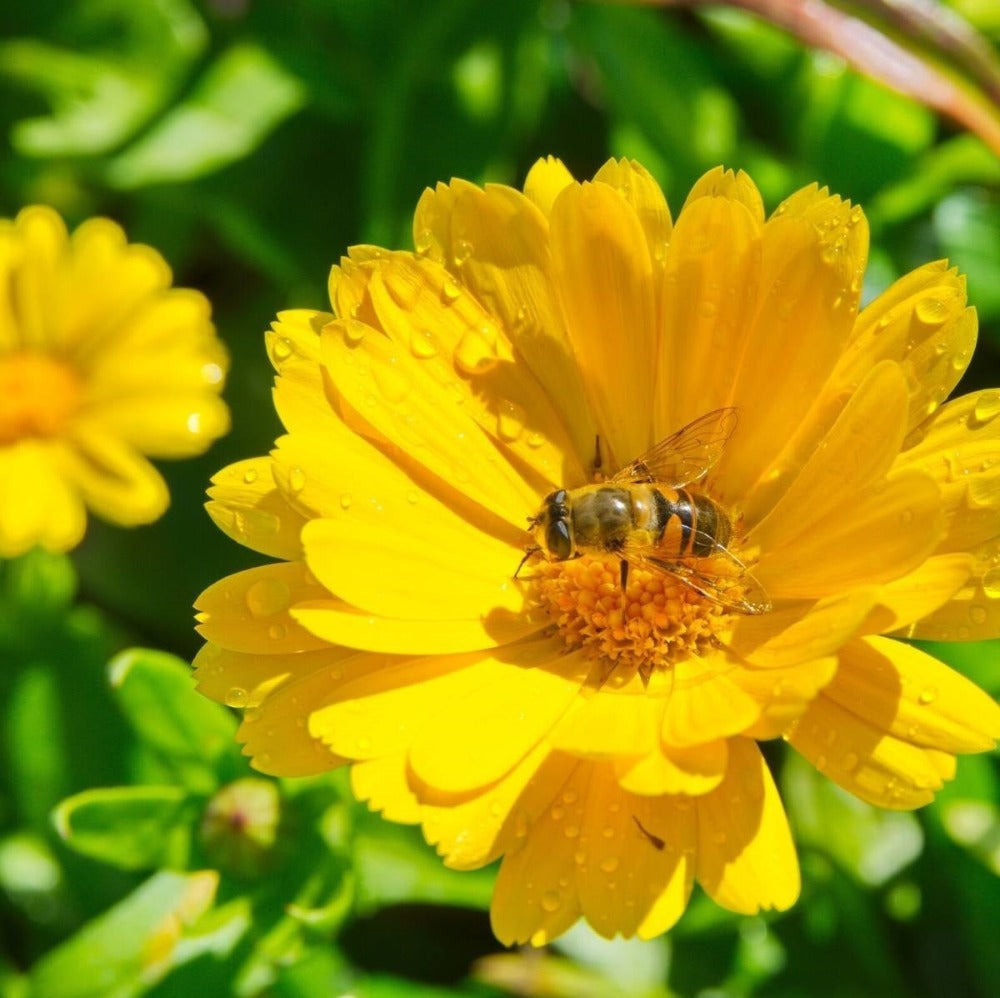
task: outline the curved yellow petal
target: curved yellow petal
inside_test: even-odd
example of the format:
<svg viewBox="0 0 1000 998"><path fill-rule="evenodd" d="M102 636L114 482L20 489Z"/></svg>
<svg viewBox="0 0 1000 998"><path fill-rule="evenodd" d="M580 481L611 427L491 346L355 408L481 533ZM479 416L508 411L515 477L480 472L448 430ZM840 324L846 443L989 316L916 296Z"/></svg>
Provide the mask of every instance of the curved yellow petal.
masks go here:
<svg viewBox="0 0 1000 998"><path fill-rule="evenodd" d="M763 199L751 177L743 170L734 171L720 166L710 170L700 177L691 188L684 205L683 211L696 200L700 198L722 198L742 204L757 223L763 224L765 217Z"/></svg>
<svg viewBox="0 0 1000 998"><path fill-rule="evenodd" d="M589 413L583 383L562 319L552 282L548 221L536 205L515 189L499 185L487 185L485 189L457 180L425 192L418 205L414 221L415 242L421 249L426 241L428 257L451 267L454 285L448 285L451 296L455 287L463 286L499 320L517 353L559 412L570 436L576 463L581 465L591 460L596 427ZM522 416L523 400L505 408L506 436L512 435L528 413ZM525 438L535 441L530 428L526 428Z"/></svg>
<svg viewBox="0 0 1000 998"><path fill-rule="evenodd" d="M494 660L482 661L474 667L478 679L471 689L453 694L425 712L425 723L410 744L409 762L415 777L433 791L453 795L479 790L509 774L522 759L545 738L576 697L590 670L590 661L581 651L560 656L560 643L549 637L501 650Z"/></svg>
<svg viewBox="0 0 1000 998"><path fill-rule="evenodd" d="M687 747L741 732L758 720L761 712L761 703L737 684L733 677L738 667L728 656L721 654L708 658L689 658L675 663L671 691L666 701L660 735L667 746Z"/></svg>
<svg viewBox="0 0 1000 998"><path fill-rule="evenodd" d="M974 571L974 559L970 554L956 553L932 556L912 572L882 586L877 605L862 629L867 633L882 633L898 631L905 637L915 637L914 631L922 620L947 604L962 588ZM967 614L970 624L984 623L979 613Z"/></svg>
<svg viewBox="0 0 1000 998"><path fill-rule="evenodd" d="M212 585L201 594L195 604L198 611L198 632L209 641L234 651L271 654L315 650L329 643L299 625L290 611L292 607L302 601L314 600L327 592L315 582L301 562L288 562L257 567L227 577Z"/></svg>
<svg viewBox="0 0 1000 998"><path fill-rule="evenodd" d="M713 495L728 505L753 507L753 489L760 476L773 466L788 439L789 429L799 425L832 372L853 325L868 245L867 224L860 210L813 188L797 193L778 208L763 228L760 282L755 311L744 320L740 355L730 360L730 404L739 407L740 425L732 446L727 448L712 475ZM780 390L775 391L773 374L781 371Z"/></svg>
<svg viewBox="0 0 1000 998"><path fill-rule="evenodd" d="M783 668L744 668L733 672L733 679L741 688L755 697L762 706L761 717L744 731L747 736L759 740L777 738L786 732L794 720L801 715L820 690L826 687L837 671L837 657L827 656L794 666Z"/></svg>
<svg viewBox="0 0 1000 998"><path fill-rule="evenodd" d="M547 216L551 214L553 204L561 191L574 182L573 176L559 158L550 155L536 161L529 170L524 185L524 193Z"/></svg>
<svg viewBox="0 0 1000 998"><path fill-rule="evenodd" d="M795 849L779 795L766 764L755 744L747 739L736 738L730 741L728 771L725 779L715 791L694 799L697 816L697 878L708 894L720 905L736 912L753 914L763 909L787 910L796 901L800 890L800 875Z"/></svg>
<svg viewBox="0 0 1000 998"><path fill-rule="evenodd" d="M615 760L615 770L619 786L626 791L641 796L679 795L696 796L709 792L719 785L725 774L728 762L728 739L718 739L683 748L657 743L652 750L638 759L623 757Z"/></svg>
<svg viewBox="0 0 1000 998"><path fill-rule="evenodd" d="M620 755L632 757L642 755L654 749L658 740L658 729L663 704L645 696L640 686L639 690L633 693L604 690L579 698L573 708L559 723L550 735L551 744L562 751L585 758L614 758Z"/></svg>
<svg viewBox="0 0 1000 998"><path fill-rule="evenodd" d="M873 726L910 743L954 754L989 750L1000 736L1000 708L991 697L958 673L919 649L899 641L880 637L870 637L853 641L842 649L836 677L825 690L826 696Z"/></svg>
<svg viewBox="0 0 1000 998"><path fill-rule="evenodd" d="M293 561L302 559L301 530L307 520L287 502L274 483L271 457L258 457L235 462L213 476L206 509L215 524L232 539L249 548L270 557Z"/></svg>
<svg viewBox="0 0 1000 998"><path fill-rule="evenodd" d="M652 445L652 428L642 414L653 411L653 369L648 358L655 357L659 339L655 303L652 261L641 224L630 204L616 191L601 183L566 186L555 202L550 220L553 276L564 319L583 376L609 468L622 466Z"/></svg>
<svg viewBox="0 0 1000 998"><path fill-rule="evenodd" d="M666 200L659 185L649 172L635 160L619 159L610 159L602 165L593 178L595 183L603 183L618 191L632 207L645 234L650 256L655 260L663 260L672 232L672 220Z"/></svg>
<svg viewBox="0 0 1000 998"><path fill-rule="evenodd" d="M747 315L752 314L759 281L762 225L742 203L722 197L705 197L691 200L679 216L672 239L663 260L665 289L662 324L662 345L652 362L657 370L655 433L658 440L702 415L729 402L729 377L719 378L719 371L728 369L739 352Z"/></svg>
<svg viewBox="0 0 1000 998"><path fill-rule="evenodd" d="M105 518L122 525L131 526L152 522L164 513L170 502L168 489L162 477L149 461L128 444L103 432L99 426L80 421L71 428L71 436L60 445L60 460L67 476L77 488L88 506Z"/></svg>
<svg viewBox="0 0 1000 998"><path fill-rule="evenodd" d="M935 793L954 773L954 756L916 745L886 733L883 728L871 724L821 693L787 735L789 742L819 770L850 793L874 805L894 809L912 809L931 802Z"/></svg>
<svg viewBox="0 0 1000 998"><path fill-rule="evenodd" d="M794 598L805 599L820 597L899 578L915 570L933 551L944 532L945 524L938 487L928 476L917 472L903 472L862 494L845 496L843 504L832 511L826 526L786 540L783 547L763 554L755 569L756 575L772 599Z"/></svg>
<svg viewBox="0 0 1000 998"><path fill-rule="evenodd" d="M65 225L59 214L47 206L36 205L23 208L12 223L5 223L5 228L10 225L12 240L16 247L4 290L9 294L11 327L15 332L15 345L28 349L55 345L60 340L61 326L57 310L66 305L61 295L56 294L58 273L68 253L68 238Z"/></svg>
<svg viewBox="0 0 1000 998"><path fill-rule="evenodd" d="M393 755L353 763L350 771L352 792L358 800L366 802L371 809L380 813L387 820L405 824L415 824L420 822L423 814L422 806L408 786L405 754L401 752Z"/></svg>

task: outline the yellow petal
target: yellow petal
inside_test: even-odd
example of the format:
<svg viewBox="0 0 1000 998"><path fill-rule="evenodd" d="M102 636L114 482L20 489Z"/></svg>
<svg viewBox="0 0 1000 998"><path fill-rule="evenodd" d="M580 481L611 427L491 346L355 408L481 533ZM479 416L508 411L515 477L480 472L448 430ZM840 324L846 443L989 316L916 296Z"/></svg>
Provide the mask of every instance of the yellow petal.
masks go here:
<svg viewBox="0 0 1000 998"><path fill-rule="evenodd" d="M698 197L682 210L664 260L665 286L662 345L657 359L658 378L655 419L656 436L660 438L712 410L728 404L729 378L719 378L718 371L729 368L738 358L747 315L753 310L760 269L761 224L742 203L721 197Z"/></svg>
<svg viewBox="0 0 1000 998"><path fill-rule="evenodd" d="M657 182L643 166L634 160L610 159L595 173L594 182L603 183L618 191L632 207L645 233L650 255L653 259L662 259L671 237L672 221L665 197Z"/></svg>
<svg viewBox="0 0 1000 998"><path fill-rule="evenodd" d="M103 517L120 524L130 526L152 522L164 513L169 504L169 491L159 472L140 454L120 440L109 436L96 425L79 422L71 428L71 440L61 448L61 463L89 506Z"/></svg>
<svg viewBox="0 0 1000 998"><path fill-rule="evenodd" d="M60 473L57 457L52 448L34 440L28 440L9 446L0 447L0 557L16 557L37 544L51 551L66 551L76 546L82 539L86 525L86 515L80 497Z"/></svg>
<svg viewBox="0 0 1000 998"><path fill-rule="evenodd" d="M542 741L575 699L590 670L590 660L580 651L561 656L558 639L547 638L497 651L495 659L483 661L475 666L477 681L469 691L455 693L425 711L425 722L410 747L409 762L415 776L429 787L445 794L462 794L478 790L502 778Z"/></svg>
<svg viewBox="0 0 1000 998"><path fill-rule="evenodd" d="M766 552L790 544L807 532L822 532L831 519L836 520L836 509L852 501L885 475L898 455L906 431L907 389L900 367L892 361L883 361L867 373L835 422L809 459L750 535L750 543L759 543Z"/></svg>
<svg viewBox="0 0 1000 998"><path fill-rule="evenodd" d="M524 194L537 205L546 216L551 214L553 204L561 191L574 182L572 175L559 158L549 156L536 161L528 172L524 185Z"/></svg>
<svg viewBox="0 0 1000 998"><path fill-rule="evenodd" d="M787 200L764 226L759 290L754 311L743 323L741 355L729 362L734 365L730 403L740 409L740 424L733 446L728 447L713 472L713 496L730 505L753 507L753 486L783 451L790 429L799 425L832 371L853 325L867 249L867 225L860 211L815 189L808 189ZM781 371L780 386L775 390L774 375Z"/></svg>
<svg viewBox="0 0 1000 998"><path fill-rule="evenodd" d="M225 648L251 653L275 654L318 649L328 643L301 627L290 613L290 608L299 603L325 595L325 590L316 583L301 562L289 562L256 567L227 577L212 585L201 594L195 604L198 611L199 633L208 640Z"/></svg>
<svg viewBox="0 0 1000 998"><path fill-rule="evenodd" d="M457 286L463 286L498 319L519 356L561 414L572 441L572 453L580 466L592 459L596 427L588 411L582 378L563 324L552 281L548 223L541 211L526 197L510 187L487 185L486 189L458 180L423 193L414 220L415 241L419 247L428 242L428 256L450 267ZM509 413L523 419L517 409L510 406ZM508 436L515 426L508 415ZM566 474L562 483L572 480Z"/></svg>
<svg viewBox="0 0 1000 998"><path fill-rule="evenodd" d="M912 809L930 802L934 794L953 773L954 757L938 751L921 747L887 734L883 729L867 722L821 693L813 702L788 735L789 742L823 773L850 793L874 805L894 809Z"/></svg>
<svg viewBox="0 0 1000 998"><path fill-rule="evenodd" d="M553 273L560 305L586 385L608 467L620 467L652 445L650 424L638 414L652 412L653 369L648 358L657 356L658 332L653 289L652 262L642 228L630 204L619 194L602 183L566 186L555 202L550 220Z"/></svg>
<svg viewBox="0 0 1000 998"><path fill-rule="evenodd" d="M965 308L966 297L965 280L943 260L921 267L897 281L859 314L854 332L834 372L833 381L839 384L857 382L872 365L883 359L899 361L907 382L910 396L908 426L915 426L935 410L957 384L972 354L976 339L977 323L974 310Z"/></svg>
<svg viewBox="0 0 1000 998"><path fill-rule="evenodd" d="M232 539L251 549L270 557L293 561L302 558L300 532L307 519L291 507L275 486L269 457L258 457L236 462L214 475L208 493L212 500L205 506L214 523Z"/></svg>
<svg viewBox="0 0 1000 998"><path fill-rule="evenodd" d="M351 767L351 790L358 800L367 802L371 809L380 813L388 820L405 824L416 824L421 820L423 809L407 783L407 769L404 752L393 755L354 763Z"/></svg>
<svg viewBox="0 0 1000 998"><path fill-rule="evenodd" d="M381 617L361 611L344 602L330 599L305 602L295 606L291 612L293 618L318 640L364 650L397 654L450 654L491 648L520 640L543 629L547 620L501 610L485 610L480 617L459 619L404 619Z"/></svg>
<svg viewBox="0 0 1000 998"><path fill-rule="evenodd" d="M693 799L698 818L697 878L709 895L720 905L736 912L752 915L762 909L786 910L796 901L800 888L799 870L794 846L779 796L769 771L755 744L750 740L737 738L730 741L729 766L725 781L712 793Z"/></svg>
<svg viewBox="0 0 1000 998"><path fill-rule="evenodd" d="M801 715L820 690L830 682L837 670L837 659L832 655L787 668L741 669L733 672L733 679L741 688L755 697L762 706L762 713L757 722L746 729L745 734L757 740L764 740L779 737L787 731L794 720Z"/></svg>
<svg viewBox="0 0 1000 998"><path fill-rule="evenodd" d="M878 603L863 630L869 633L883 633L900 629L905 632L903 636L914 637L912 631L920 622L951 600L974 572L974 560L970 554L956 553L930 557L914 571L881 587ZM970 623L977 623L980 613L968 615Z"/></svg>
<svg viewBox="0 0 1000 998"><path fill-rule="evenodd" d="M890 581L914 570L932 553L945 528L938 487L929 477L917 472L903 472L862 495L845 495L843 504L831 513L827 525L786 541L783 548L765 552L756 566L755 574L772 599L821 597L855 587Z"/></svg>
<svg viewBox="0 0 1000 998"><path fill-rule="evenodd" d="M13 223L15 246L14 265L9 272L7 286L17 345L27 348L55 345L60 338L61 324L58 310L64 300L59 292L60 271L64 265L68 250L68 240L65 226L59 215L49 207L36 205L23 208Z"/></svg>
<svg viewBox="0 0 1000 998"><path fill-rule="evenodd" d="M823 598L814 604L800 604L757 617L743 617L738 620L728 644L733 654L759 668L791 666L824 657L836 651L857 632L875 604L879 591L875 586Z"/></svg>
<svg viewBox="0 0 1000 998"><path fill-rule="evenodd" d="M615 759L615 770L619 785L624 790L640 796L683 795L695 796L710 792L721 783L727 768L728 752L728 739L719 739L684 748L656 744L653 749L639 759L623 758Z"/></svg>
<svg viewBox="0 0 1000 998"><path fill-rule="evenodd" d="M572 711L563 718L552 733L550 739L554 747L575 755L590 758L614 758L620 755L639 756L653 750L658 742L658 724L662 710L662 703L644 695L641 688L635 693L601 690L585 698L579 698Z"/></svg>
<svg viewBox="0 0 1000 998"><path fill-rule="evenodd" d="M951 753L981 752L992 748L1000 733L1000 707L985 693L963 676L911 645L880 636L854 640L842 650L836 677L824 692L826 696L873 726L911 743Z"/></svg>
<svg viewBox="0 0 1000 998"><path fill-rule="evenodd" d="M661 733L665 745L681 747L695 745L743 731L757 720L761 712L760 702L737 685L732 676L737 667L731 659L721 654L710 658L691 658L677 662L673 670L673 683L664 711Z"/></svg>
<svg viewBox="0 0 1000 998"><path fill-rule="evenodd" d="M448 867L462 870L475 869L495 860L505 851L514 847L517 841L517 831L527 819L526 810L530 804L525 792L529 782L536 779L542 766L546 765L546 781L553 778L553 767L546 762L549 751L546 745L539 745L526 755L510 773L469 799L439 806L425 803L421 806L420 816L426 840L436 847ZM566 757L562 761L567 772L573 763Z"/></svg>
<svg viewBox="0 0 1000 998"><path fill-rule="evenodd" d="M763 224L765 215L762 196L750 176L742 170L736 171L719 166L712 169L699 178L692 187L685 202L684 210L697 199L706 197L723 198L741 203L745 207L756 222Z"/></svg>

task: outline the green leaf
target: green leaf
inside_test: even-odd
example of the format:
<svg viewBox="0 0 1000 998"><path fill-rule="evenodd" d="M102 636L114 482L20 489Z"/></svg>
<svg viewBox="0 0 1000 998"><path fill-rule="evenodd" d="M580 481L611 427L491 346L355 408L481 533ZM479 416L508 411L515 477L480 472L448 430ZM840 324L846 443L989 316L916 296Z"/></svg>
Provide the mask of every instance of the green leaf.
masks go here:
<svg viewBox="0 0 1000 998"><path fill-rule="evenodd" d="M194 688L190 666L167 653L146 649L133 649L118 655L109 665L110 679L120 705L138 737L161 757L164 762L188 788L198 793L211 793L218 784L220 774L235 767L235 719L226 709L199 695Z"/></svg>
<svg viewBox="0 0 1000 998"><path fill-rule="evenodd" d="M121 188L133 188L151 184L189 180L215 171L250 154L261 144L274 127L301 107L305 94L301 84L284 70L264 49L251 44L240 44L232 47L212 64L189 97L173 110L154 128L131 147L114 159L107 169L108 183Z"/></svg>
<svg viewBox="0 0 1000 998"><path fill-rule="evenodd" d="M0 73L45 96L53 109L50 115L19 122L12 131L13 144L22 155L39 157L105 154L129 138L164 105L207 42L205 28L187 0L147 0L142 4L127 0L107 0L82 6L78 17L69 21L64 45L28 39L15 39L0 45Z"/></svg>
<svg viewBox="0 0 1000 998"><path fill-rule="evenodd" d="M912 813L877 809L851 796L821 775L801 755L789 754L782 769L781 777L782 793L798 842L809 844L833 858L861 883L870 886L881 886L916 859L923 849L923 835L919 823Z"/></svg>
<svg viewBox="0 0 1000 998"><path fill-rule="evenodd" d="M19 615L51 616L64 611L72 602L76 594L77 580L72 563L66 555L52 553L36 548L5 566L3 587L8 597L19 605L18 609Z"/></svg>
<svg viewBox="0 0 1000 998"><path fill-rule="evenodd" d="M1000 239L996 236L1000 230L1000 196L980 189L969 189L955 192L940 202L933 214L934 230L951 261L967 275L970 302L976 306L981 319L1000 317L1000 282L996 279L1000 271Z"/></svg>
<svg viewBox="0 0 1000 998"><path fill-rule="evenodd" d="M219 878L212 870L188 874L161 872L152 877L117 905L87 924L66 942L48 953L36 964L31 973L32 993L49 998L128 998L141 993L188 957L180 946L191 925L212 905Z"/></svg>
<svg viewBox="0 0 1000 998"><path fill-rule="evenodd" d="M92 789L75 795L60 803L53 813L52 820L60 836L76 851L123 869L140 870L164 866L179 867L185 863L189 845L193 810L187 790L172 786L141 786Z"/></svg>

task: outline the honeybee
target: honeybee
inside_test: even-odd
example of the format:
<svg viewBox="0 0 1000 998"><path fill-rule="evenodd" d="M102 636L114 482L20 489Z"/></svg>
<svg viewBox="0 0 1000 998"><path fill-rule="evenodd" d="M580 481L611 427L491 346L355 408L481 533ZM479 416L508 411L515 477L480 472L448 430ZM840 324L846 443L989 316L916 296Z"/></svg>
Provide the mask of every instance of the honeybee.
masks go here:
<svg viewBox="0 0 1000 998"><path fill-rule="evenodd" d="M726 510L711 498L685 486L702 478L717 462L737 425L737 410L731 407L713 410L672 434L606 480L572 489L559 489L547 495L537 513L527 519L535 544L528 547L515 575L536 554L556 563L590 554L619 556L621 589L626 591L630 564L666 573L710 600L742 614L763 614L772 608L769 600L744 563L727 547L733 533L732 522ZM725 560L725 572L711 573L708 561L717 558ZM600 470L600 448L598 442L595 472ZM729 589L733 581L740 583L734 592Z"/></svg>

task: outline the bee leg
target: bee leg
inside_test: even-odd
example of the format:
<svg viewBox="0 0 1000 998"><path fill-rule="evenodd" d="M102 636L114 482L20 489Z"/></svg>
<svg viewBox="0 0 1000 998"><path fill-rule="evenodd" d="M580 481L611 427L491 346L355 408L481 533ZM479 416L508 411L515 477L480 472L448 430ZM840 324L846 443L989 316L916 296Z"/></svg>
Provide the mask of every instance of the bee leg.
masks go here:
<svg viewBox="0 0 1000 998"><path fill-rule="evenodd" d="M592 468L593 479L595 483L604 481L605 477L602 470L602 460L600 434L595 436L595 453Z"/></svg>
<svg viewBox="0 0 1000 998"><path fill-rule="evenodd" d="M621 590L624 597L627 589L627 583L629 571L629 563L626 559L621 559L620 564L620 576Z"/></svg>
<svg viewBox="0 0 1000 998"><path fill-rule="evenodd" d="M531 546L526 549L525 554L521 560L513 576L514 579L517 579L521 570L530 558L541 551L540 546Z"/></svg>

